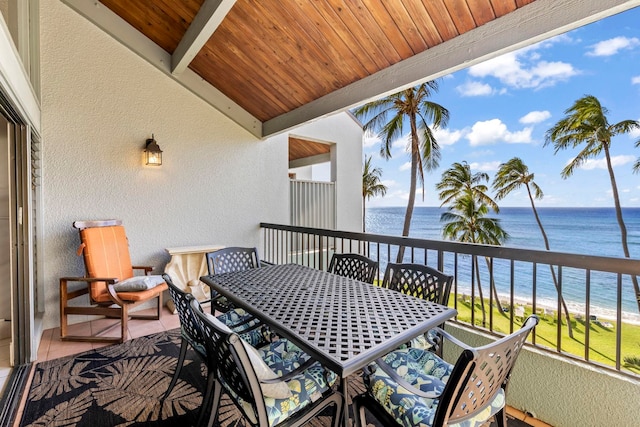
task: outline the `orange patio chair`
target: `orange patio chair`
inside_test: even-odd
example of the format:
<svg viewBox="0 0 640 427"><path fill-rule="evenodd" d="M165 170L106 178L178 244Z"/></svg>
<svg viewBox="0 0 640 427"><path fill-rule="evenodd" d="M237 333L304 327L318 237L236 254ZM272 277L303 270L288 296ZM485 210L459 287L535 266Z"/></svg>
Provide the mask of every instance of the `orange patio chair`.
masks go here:
<svg viewBox="0 0 640 427"><path fill-rule="evenodd" d="M127 322L129 318L142 319L159 319L162 302L162 292L169 289L160 276L149 276L153 267L143 266L132 266L125 229L119 220L108 220L104 221L77 221L72 225L80 231L81 244L77 253L83 255L87 274L83 277L60 277L60 327L62 340L109 342L122 343L127 337ZM120 336L103 336L104 330L90 335L68 335L68 315L99 315L118 319L121 327ZM153 299L157 298L156 314L130 314L130 309ZM69 305L70 301L88 294L89 305ZM79 288L68 285L73 282L81 282L85 285ZM143 271L144 275L134 277L134 269ZM110 329L119 324L116 323L105 329Z"/></svg>

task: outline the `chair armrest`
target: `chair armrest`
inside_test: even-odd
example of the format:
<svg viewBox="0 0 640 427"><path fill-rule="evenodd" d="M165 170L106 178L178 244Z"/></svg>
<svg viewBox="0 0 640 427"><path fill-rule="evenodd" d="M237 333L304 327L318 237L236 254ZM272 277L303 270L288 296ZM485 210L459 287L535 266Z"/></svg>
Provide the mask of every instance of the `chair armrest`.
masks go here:
<svg viewBox="0 0 640 427"><path fill-rule="evenodd" d="M94 282L98 282L117 283L119 279L113 278L98 278L78 277L64 277L60 278L61 281L74 282L84 282L89 283Z"/></svg>
<svg viewBox="0 0 640 427"><path fill-rule="evenodd" d="M113 283L116 283L118 280L114 278L99 278L77 277L63 277L59 279L60 285L60 291L61 301L65 302L83 295L88 294L93 283L102 282L106 282L108 287L113 287ZM82 282L86 283L86 286L80 288L69 292L68 289L68 282Z"/></svg>
<svg viewBox="0 0 640 427"><path fill-rule="evenodd" d="M287 381L299 375L313 365L317 361L311 358L294 370L283 375L279 377L271 379L266 379L260 380L261 383L266 384L276 383L282 381Z"/></svg>
<svg viewBox="0 0 640 427"><path fill-rule="evenodd" d="M422 397L430 399L436 399L440 397L441 393L435 392L425 392L415 387L403 378L381 358L379 358L374 361L388 376L400 386L408 391L412 394Z"/></svg>

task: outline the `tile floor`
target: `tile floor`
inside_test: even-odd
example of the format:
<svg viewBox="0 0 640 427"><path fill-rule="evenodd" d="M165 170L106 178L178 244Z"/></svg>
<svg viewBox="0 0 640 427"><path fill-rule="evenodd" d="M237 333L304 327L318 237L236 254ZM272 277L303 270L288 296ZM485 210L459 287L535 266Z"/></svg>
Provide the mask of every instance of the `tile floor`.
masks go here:
<svg viewBox="0 0 640 427"><path fill-rule="evenodd" d="M37 360L39 362L79 353L108 345L110 343L97 343L66 341L60 341L60 328L52 328L44 331L38 351ZM177 328L180 326L178 316L173 314L164 306L159 320L140 320L132 319L128 321L128 338L130 339ZM92 334L116 323L115 319L100 319L85 323L74 324L69 326L69 334L87 334L87 328L91 328ZM119 323L112 331L108 331L105 335L116 335L119 330Z"/></svg>
<svg viewBox="0 0 640 427"><path fill-rule="evenodd" d="M44 331L38 353L37 362L40 362L79 353L111 344L61 341L59 337L59 328L55 328ZM128 338L135 338L155 333L178 328L179 324L178 316L173 314L166 307L162 310L160 319L156 321L130 319L128 326ZM76 329L83 331L88 327L95 331L105 327L105 324L111 324L115 321L111 319L101 319L86 323L71 325L70 334ZM508 408L508 413L533 427L550 427L549 425L533 418L513 408ZM0 340L0 382L5 378L1 377L5 371L3 363L8 366L8 340L6 340L6 350L4 340ZM26 392L15 420L20 420ZM7 367L5 376L11 371ZM4 354L6 354L6 364L4 360ZM18 427L17 421L14 427ZM0 383L1 388L3 383Z"/></svg>

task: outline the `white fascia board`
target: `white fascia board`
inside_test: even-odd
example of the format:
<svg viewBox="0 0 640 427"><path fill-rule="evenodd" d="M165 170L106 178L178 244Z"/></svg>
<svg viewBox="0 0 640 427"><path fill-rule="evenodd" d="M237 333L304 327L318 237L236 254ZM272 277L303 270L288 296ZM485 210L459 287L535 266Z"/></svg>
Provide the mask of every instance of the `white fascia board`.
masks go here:
<svg viewBox="0 0 640 427"><path fill-rule="evenodd" d="M28 75L21 61L19 53L14 44L9 30L4 20L0 18L0 86L13 106L26 124L30 125L35 133L41 134L41 113L40 104L31 84Z"/></svg>
<svg viewBox="0 0 640 427"><path fill-rule="evenodd" d="M423 82L441 77L500 55L518 49L640 5L640 0L536 0L535 2L448 41L443 43L311 102L263 123L263 135L267 137L286 131L302 123L355 107L375 99L395 93Z"/></svg>
<svg viewBox="0 0 640 427"><path fill-rule="evenodd" d="M61 0L63 2L151 64L166 75L199 97L257 138L262 138L262 122L249 113L190 69L186 69L183 73L176 75L171 74L171 55L121 18L99 2L92 0Z"/></svg>
<svg viewBox="0 0 640 427"><path fill-rule="evenodd" d="M237 0L205 0L183 37L176 48L172 56L172 72L174 75L179 74L185 71L191 62L213 34Z"/></svg>

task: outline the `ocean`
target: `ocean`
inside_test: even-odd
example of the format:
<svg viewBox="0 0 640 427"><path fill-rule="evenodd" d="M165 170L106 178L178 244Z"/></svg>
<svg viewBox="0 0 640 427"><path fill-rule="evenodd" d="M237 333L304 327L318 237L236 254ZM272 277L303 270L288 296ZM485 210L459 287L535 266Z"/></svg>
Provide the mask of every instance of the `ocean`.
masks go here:
<svg viewBox="0 0 640 427"><path fill-rule="evenodd" d="M552 251L601 256L624 257L620 234L614 208L544 208L537 208ZM507 207L499 209L501 213L489 215L497 218L510 237L504 246L530 249L545 250L544 242L531 208ZM405 207L386 207L382 208L366 208L366 232L401 236L405 212ZM415 207L409 237L442 240L442 224L439 218L444 209L433 207ZM613 277L601 278L596 277L592 280L591 299L591 312L603 318L615 319L616 305L615 288L610 287ZM627 239L631 258L640 258L640 208L623 208L623 215L628 235ZM628 275L623 280L623 309L625 321L640 322L640 316ZM579 286L572 287L570 279L563 283L563 294L570 311L584 312L584 290ZM539 280L537 299L539 304L555 307L556 291L549 274L546 280ZM494 271L498 292L505 295L509 293L508 286L509 281L508 270L501 270L496 267ZM519 287L516 282L515 297L523 301L531 299L531 288Z"/></svg>

